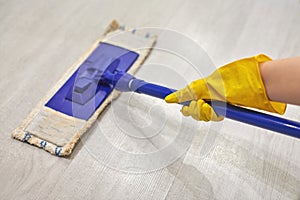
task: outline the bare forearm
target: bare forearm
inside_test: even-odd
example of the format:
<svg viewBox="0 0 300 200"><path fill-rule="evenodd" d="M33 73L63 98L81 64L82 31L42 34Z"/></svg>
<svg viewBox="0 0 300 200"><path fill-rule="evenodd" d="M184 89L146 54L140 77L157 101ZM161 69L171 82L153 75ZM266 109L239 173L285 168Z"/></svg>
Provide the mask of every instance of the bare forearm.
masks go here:
<svg viewBox="0 0 300 200"><path fill-rule="evenodd" d="M292 57L294 58L289 58L277 60L269 61L270 62L261 63L259 67L260 67L261 74L266 90L268 96L270 100L275 101L288 103L293 104L300 105L300 57Z"/></svg>

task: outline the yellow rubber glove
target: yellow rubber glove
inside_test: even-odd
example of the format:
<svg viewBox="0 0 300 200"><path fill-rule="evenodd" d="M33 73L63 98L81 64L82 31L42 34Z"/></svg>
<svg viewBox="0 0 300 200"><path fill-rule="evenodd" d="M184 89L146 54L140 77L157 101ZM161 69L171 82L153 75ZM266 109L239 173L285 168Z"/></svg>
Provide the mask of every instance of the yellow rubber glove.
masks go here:
<svg viewBox="0 0 300 200"><path fill-rule="evenodd" d="M194 81L186 87L171 94L166 97L165 101L169 103L179 103L188 101L192 101L189 106L184 106L181 111L186 116L192 116L195 120L214 121L219 121L223 119L223 117L217 115L209 104L205 103L205 100L217 100L227 102L231 104L260 109L275 113L284 114L286 107L286 103L274 102L269 100L260 74L259 63L265 62L271 60L268 56L261 54L256 56L239 60L228 64L222 67L221 67L209 76L205 78Z"/></svg>

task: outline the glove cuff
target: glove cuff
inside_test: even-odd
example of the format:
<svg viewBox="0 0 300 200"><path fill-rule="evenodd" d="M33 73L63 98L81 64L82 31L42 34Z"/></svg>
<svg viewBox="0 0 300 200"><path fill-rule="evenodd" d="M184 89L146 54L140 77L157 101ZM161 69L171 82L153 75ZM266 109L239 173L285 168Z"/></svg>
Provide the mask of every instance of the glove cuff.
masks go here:
<svg viewBox="0 0 300 200"><path fill-rule="evenodd" d="M265 62L272 60L271 58L263 54L260 54L253 57L256 61L257 62L256 67L256 68L259 73L259 80L261 84L262 90L262 94L264 100L265 98L264 105L265 103L265 107L258 109L263 109L268 111L280 114L284 114L286 109L286 103L278 102L271 101L268 96L261 76L259 68L259 64ZM269 109L266 109L267 108Z"/></svg>

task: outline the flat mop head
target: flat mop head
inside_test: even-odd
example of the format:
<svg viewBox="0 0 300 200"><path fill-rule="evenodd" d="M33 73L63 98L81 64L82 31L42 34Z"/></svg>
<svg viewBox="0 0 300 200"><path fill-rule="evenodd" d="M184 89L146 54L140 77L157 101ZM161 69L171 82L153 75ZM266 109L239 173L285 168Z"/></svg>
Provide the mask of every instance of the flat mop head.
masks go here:
<svg viewBox="0 0 300 200"><path fill-rule="evenodd" d="M103 77L109 74L113 75L116 71L127 72L140 55L138 53L107 43L100 43L100 44L79 67L58 91L46 104L46 106L63 113L84 120L88 120L107 98L114 88L114 85L104 81Z"/></svg>
<svg viewBox="0 0 300 200"><path fill-rule="evenodd" d="M54 87L40 102L16 130L11 134L14 138L34 145L40 147L49 152L58 156L65 156L69 155L80 137L89 129L106 106L115 98L119 95L119 92L114 92L114 84L105 81L104 77L112 76L117 72L127 72L133 74L140 66L144 62L156 40L155 36L149 37L148 33L142 33L138 31L123 30L117 22L113 21L107 29L104 35L94 43L89 51L71 67ZM114 77L114 81L118 81L118 77Z"/></svg>

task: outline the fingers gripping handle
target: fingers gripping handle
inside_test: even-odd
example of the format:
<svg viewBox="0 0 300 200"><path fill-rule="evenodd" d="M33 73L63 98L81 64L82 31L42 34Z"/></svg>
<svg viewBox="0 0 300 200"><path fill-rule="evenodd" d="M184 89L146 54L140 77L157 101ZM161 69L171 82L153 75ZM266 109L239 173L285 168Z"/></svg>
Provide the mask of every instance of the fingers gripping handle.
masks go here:
<svg viewBox="0 0 300 200"><path fill-rule="evenodd" d="M259 127L273 131L285 134L293 137L300 138L300 123L271 115L235 106L224 102L216 101L210 101L206 103L208 103L211 105L217 114L225 117L230 119L245 123ZM148 95L162 99L164 99L168 95L176 91L177 90L171 89L166 87L145 82L145 81L133 78L130 82L129 85L130 90L138 93L142 93ZM189 101L184 103L180 103L183 105L189 105Z"/></svg>
<svg viewBox="0 0 300 200"><path fill-rule="evenodd" d="M216 101L205 101L210 104L214 110L218 115L223 116L227 118L245 123L259 127L288 135L293 137L300 138L300 123L293 121L274 116L243 108L232 105L224 102ZM158 98L163 99L168 95L176 91L176 90L162 86L146 82L142 80L138 79L131 75L127 73L118 73L116 74L105 74L105 79L116 89L124 92L128 91L132 91L144 94ZM184 103L180 103L183 105L189 105L189 101Z"/></svg>

